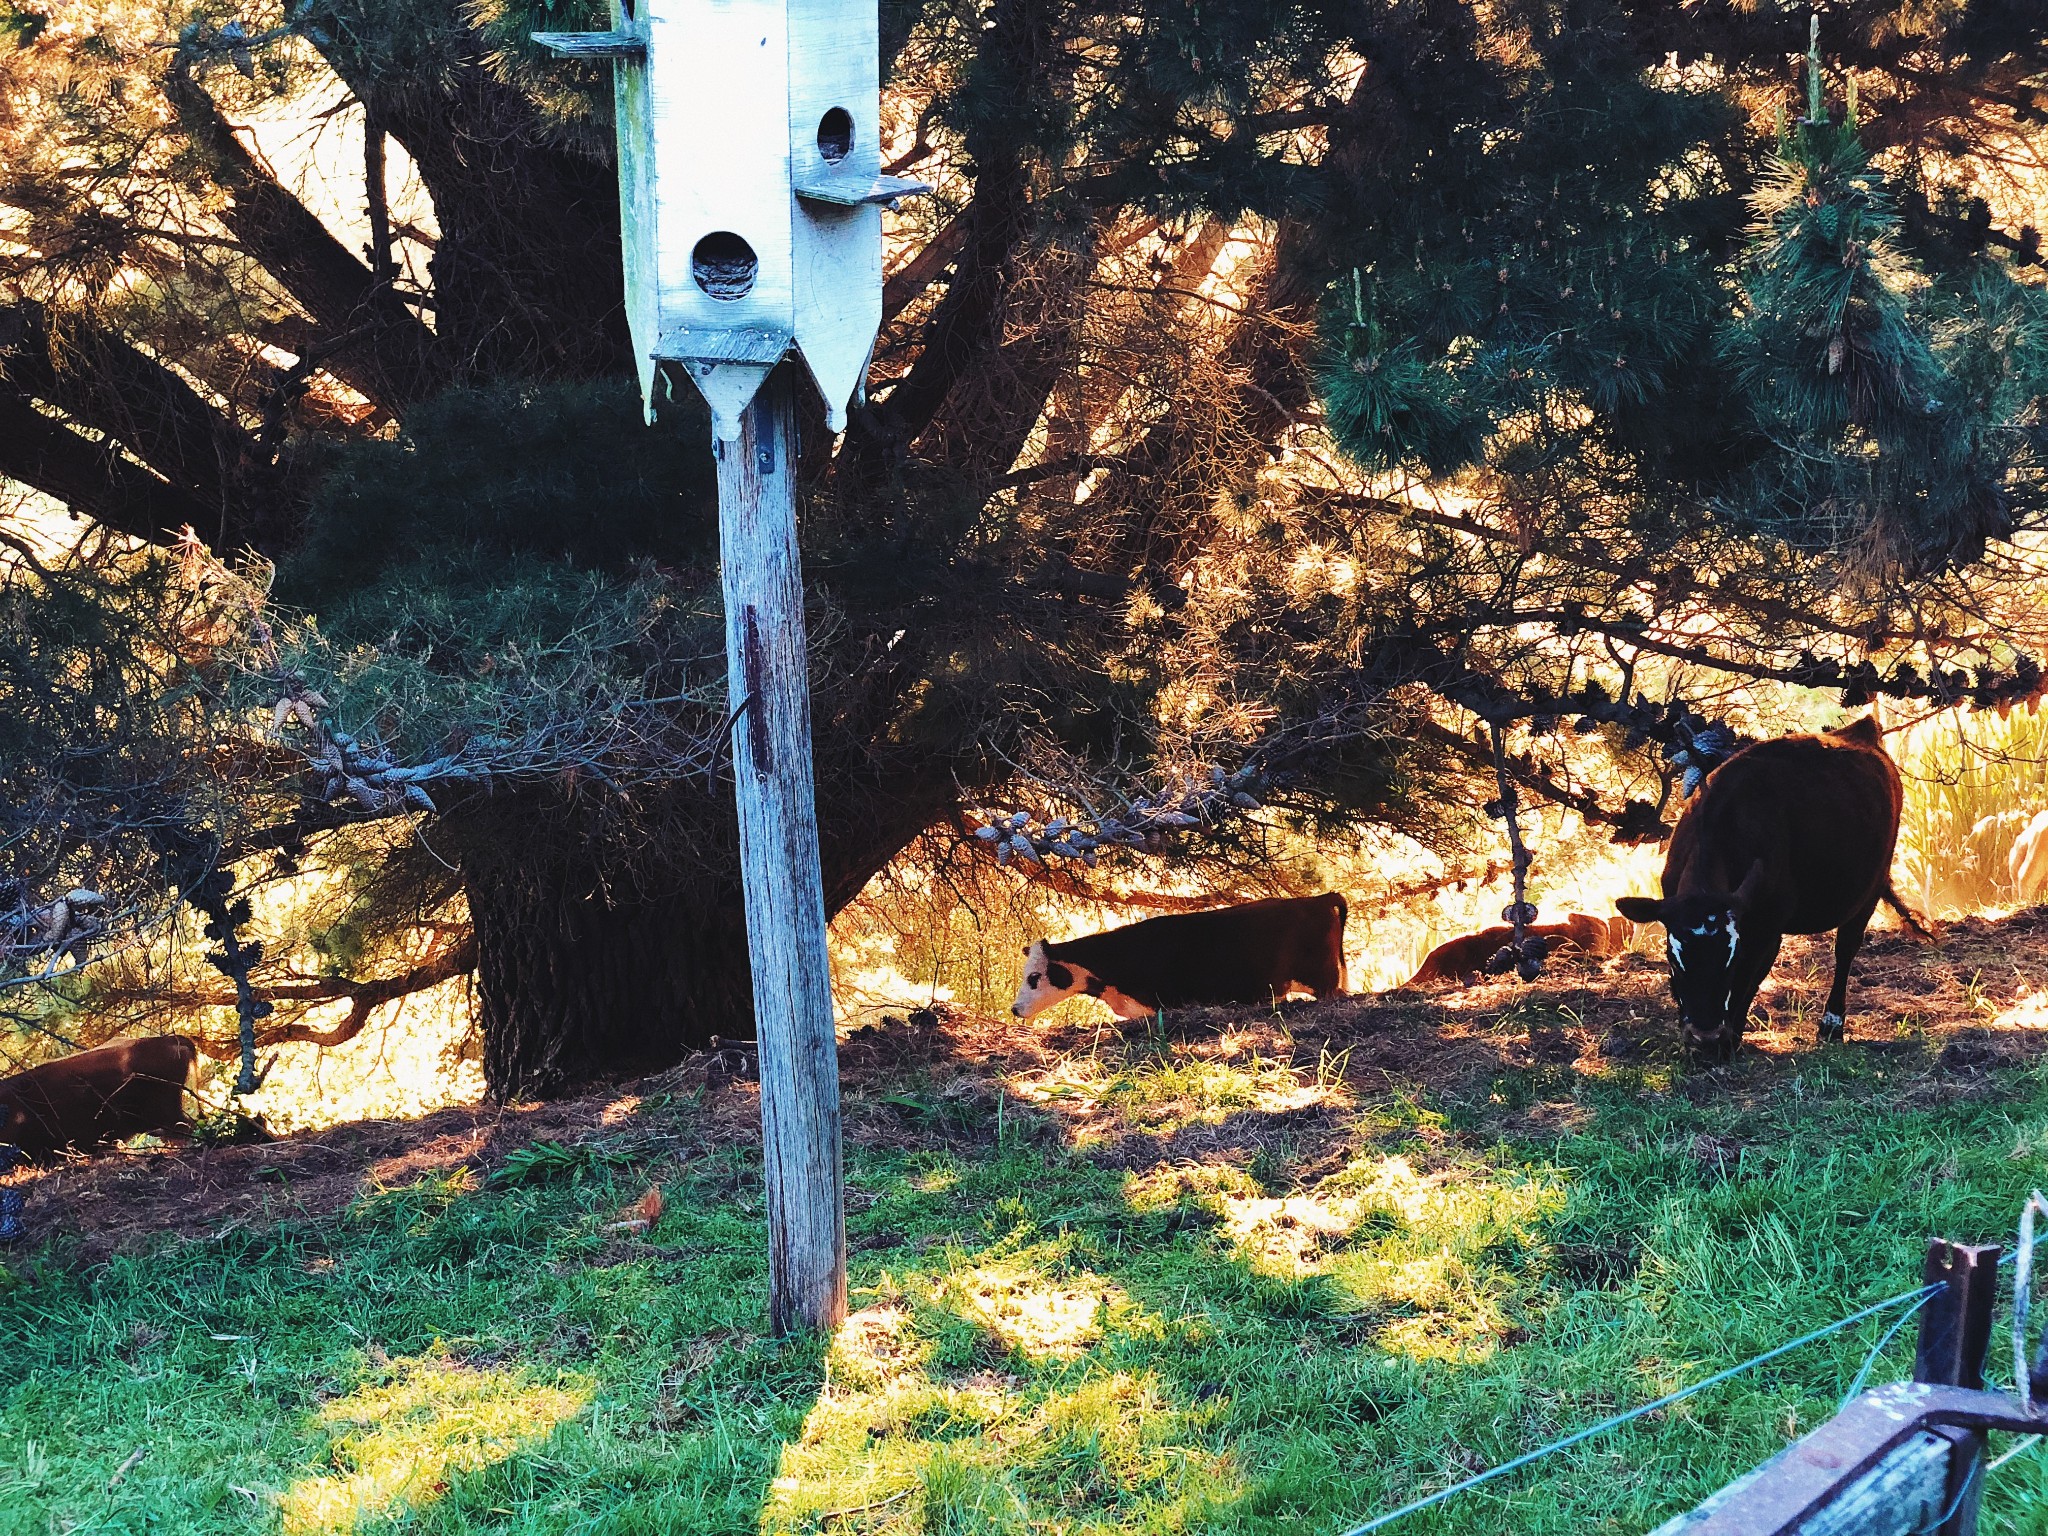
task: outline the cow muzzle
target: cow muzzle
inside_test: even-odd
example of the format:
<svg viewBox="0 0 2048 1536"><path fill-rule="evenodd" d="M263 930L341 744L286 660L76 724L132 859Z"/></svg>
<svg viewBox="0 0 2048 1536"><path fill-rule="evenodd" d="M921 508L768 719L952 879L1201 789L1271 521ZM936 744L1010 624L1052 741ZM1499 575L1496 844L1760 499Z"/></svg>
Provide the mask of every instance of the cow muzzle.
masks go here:
<svg viewBox="0 0 2048 1536"><path fill-rule="evenodd" d="M1690 1019L1681 1019L1681 1040L1689 1055L1707 1064L1724 1064L1733 1059L1740 1040L1740 1031L1724 1020L1710 1025L1701 1025Z"/></svg>

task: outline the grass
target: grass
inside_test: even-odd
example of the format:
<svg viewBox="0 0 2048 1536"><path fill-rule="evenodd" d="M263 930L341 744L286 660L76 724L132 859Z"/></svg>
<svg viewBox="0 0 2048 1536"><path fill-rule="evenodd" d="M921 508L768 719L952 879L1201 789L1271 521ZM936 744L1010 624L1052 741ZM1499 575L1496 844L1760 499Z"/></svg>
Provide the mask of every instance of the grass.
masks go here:
<svg viewBox="0 0 2048 1536"><path fill-rule="evenodd" d="M367 1193L334 1222L243 1231L86 1267L19 1257L0 1285L0 1536L98 1532L726 1533L1329 1532L1695 1379L1914 1282L1926 1234L1997 1240L2048 1156L2048 1068L2003 1068L1976 1094L1936 1094L1919 1045L1756 1061L1705 1084L1654 1067L1504 1067L1446 1093L1363 1089L1325 1058L1298 1068L1165 1038L1106 1039L1087 1056L924 1118L905 1110L899 1142L848 1148L854 1318L829 1342L765 1338L765 1237L754 1150L719 1142L688 1099L646 1101L634 1118L694 1149L682 1158L636 1163L544 1153L496 1181L459 1171ZM1645 1531L1827 1417L1883 1328L1880 1320L1411 1520L1412 1533ZM1995 1475L1983 1530L2048 1532L2048 1469L2025 1457ZM1260 1153L1113 1165L1108 1132L1199 1137L1256 1130ZM656 1180L667 1208L644 1238L607 1229ZM1909 1326L1873 1379L1903 1375L1911 1360ZM910 1082L896 1095L914 1106L941 1097ZM1061 1115L1109 1130L1084 1142Z"/></svg>
<svg viewBox="0 0 2048 1536"><path fill-rule="evenodd" d="M2001 717L1994 713L1940 713L1906 730L1888 744L1901 770L1905 791L1896 874L1899 889L1909 898L1941 916L2040 899L2040 890L2015 890L2007 862L2015 840L2033 815L2048 805L2048 711L2028 706Z"/></svg>

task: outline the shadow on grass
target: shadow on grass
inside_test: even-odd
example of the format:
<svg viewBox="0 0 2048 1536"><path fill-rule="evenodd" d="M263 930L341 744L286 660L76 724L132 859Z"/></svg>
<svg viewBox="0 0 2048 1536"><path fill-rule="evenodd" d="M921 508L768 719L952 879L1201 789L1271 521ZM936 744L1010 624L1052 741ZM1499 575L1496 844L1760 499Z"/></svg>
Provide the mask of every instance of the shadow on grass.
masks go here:
<svg viewBox="0 0 2048 1536"><path fill-rule="evenodd" d="M1734 1362L1912 1282L1926 1234L1995 1239L2048 1158L2048 1080L2004 1012L1828 1051L1756 1051L1715 1075L1602 1054L1616 1024L1648 1019L1661 975L1602 990L1567 979L1497 1008L1402 1002L1170 1020L1154 1034L942 1028L849 1049L849 1222L855 1314L830 1342L764 1338L765 1262L757 1153L741 1139L751 1085L677 1087L583 1129L623 1138L621 1157L565 1158L553 1182L490 1184L468 1166L411 1168L337 1209L74 1268L63 1251L16 1259L0 1286L0 1536L57 1530L581 1532L1330 1532ZM1414 1519L1412 1532L1640 1531L1693 1502L1828 1413L1881 1323ZM2041 1507L2024 1461L1992 1488L1992 1509L2022 1522ZM614 1226L652 1181L668 1208L644 1234Z"/></svg>

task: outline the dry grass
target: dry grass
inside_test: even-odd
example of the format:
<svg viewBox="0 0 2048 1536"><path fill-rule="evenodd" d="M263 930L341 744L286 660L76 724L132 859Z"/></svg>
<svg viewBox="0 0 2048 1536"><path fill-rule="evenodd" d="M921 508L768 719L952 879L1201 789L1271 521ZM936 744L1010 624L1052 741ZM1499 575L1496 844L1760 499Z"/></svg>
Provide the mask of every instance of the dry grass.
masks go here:
<svg viewBox="0 0 2048 1536"><path fill-rule="evenodd" d="M1893 736L1888 744L1905 778L1906 797L1895 875L1900 891L1927 911L1946 916L1981 910L2007 910L2042 896L2040 888L2019 889L2007 864L2015 839L2035 814L2048 808L2048 712L2029 707L2005 715L1944 712Z"/></svg>

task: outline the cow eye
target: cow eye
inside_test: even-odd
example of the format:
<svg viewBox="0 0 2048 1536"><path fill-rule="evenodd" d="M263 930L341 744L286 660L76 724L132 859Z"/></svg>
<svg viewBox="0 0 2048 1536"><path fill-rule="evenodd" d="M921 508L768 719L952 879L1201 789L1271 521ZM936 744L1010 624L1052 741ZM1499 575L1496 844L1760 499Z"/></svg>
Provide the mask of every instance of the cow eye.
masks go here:
<svg viewBox="0 0 2048 1536"><path fill-rule="evenodd" d="M1035 988L1039 984L1040 978L1039 973L1030 973L1026 979L1026 986Z"/></svg>

